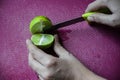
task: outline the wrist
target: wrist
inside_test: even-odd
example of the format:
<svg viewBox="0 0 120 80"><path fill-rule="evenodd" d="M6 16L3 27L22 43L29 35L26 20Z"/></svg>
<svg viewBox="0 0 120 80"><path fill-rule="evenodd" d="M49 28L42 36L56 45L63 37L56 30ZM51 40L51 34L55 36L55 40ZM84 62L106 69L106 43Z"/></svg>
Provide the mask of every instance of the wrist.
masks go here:
<svg viewBox="0 0 120 80"><path fill-rule="evenodd" d="M92 72L88 73L90 74L85 75L85 79L83 80L108 80L104 78L95 74Z"/></svg>
<svg viewBox="0 0 120 80"><path fill-rule="evenodd" d="M108 80L102 77L97 75L85 67L81 67L81 69L75 72L78 72L74 75L77 75L75 80ZM81 74L78 73L81 72ZM83 76L80 76L81 75Z"/></svg>

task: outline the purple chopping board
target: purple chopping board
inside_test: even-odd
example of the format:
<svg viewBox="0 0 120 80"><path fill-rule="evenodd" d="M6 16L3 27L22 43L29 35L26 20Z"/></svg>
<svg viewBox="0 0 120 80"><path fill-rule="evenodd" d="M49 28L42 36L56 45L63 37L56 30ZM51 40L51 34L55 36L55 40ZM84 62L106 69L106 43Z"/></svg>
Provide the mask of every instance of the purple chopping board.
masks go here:
<svg viewBox="0 0 120 80"><path fill-rule="evenodd" d="M84 12L88 4L94 0L0 0L0 80L37 80L37 77L35 73L28 65L28 53L25 42L28 37L29 39L31 35L29 31L29 23L32 18L38 15L43 15L48 17L52 20L53 24L54 24L68 20L74 18L81 16ZM120 32L109 28L106 27L108 26L98 25L91 26L85 21L83 22L68 26L64 28L59 29L59 35L65 48L73 54L77 58L88 68L95 73L110 80L120 80Z"/></svg>

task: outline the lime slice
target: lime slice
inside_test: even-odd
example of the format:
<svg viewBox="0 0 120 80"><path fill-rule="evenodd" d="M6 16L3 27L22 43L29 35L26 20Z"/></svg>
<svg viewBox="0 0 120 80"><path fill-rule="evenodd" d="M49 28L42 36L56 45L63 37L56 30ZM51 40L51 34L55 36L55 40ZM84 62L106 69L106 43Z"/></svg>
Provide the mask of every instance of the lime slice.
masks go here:
<svg viewBox="0 0 120 80"><path fill-rule="evenodd" d="M51 27L52 25L52 23L47 17L43 16L37 16L31 20L30 25L30 31L32 34L39 33L43 32L43 29L46 29Z"/></svg>
<svg viewBox="0 0 120 80"><path fill-rule="evenodd" d="M54 36L50 34L33 34L31 38L32 41L34 45L35 45L43 49L46 49L50 47L54 41Z"/></svg>

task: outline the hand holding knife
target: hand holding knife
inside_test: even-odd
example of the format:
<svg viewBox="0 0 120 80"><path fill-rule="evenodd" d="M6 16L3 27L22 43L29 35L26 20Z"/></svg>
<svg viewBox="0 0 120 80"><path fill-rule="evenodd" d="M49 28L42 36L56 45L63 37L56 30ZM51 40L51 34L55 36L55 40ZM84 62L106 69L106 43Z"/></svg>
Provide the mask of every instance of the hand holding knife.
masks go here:
<svg viewBox="0 0 120 80"><path fill-rule="evenodd" d="M44 32L42 33L51 33L56 30L62 27L66 27L66 26L74 24L80 22L87 20L87 18L93 14L100 12L101 13L110 14L111 13L109 9L107 8L103 8L105 9L99 9L98 11L92 12L88 12L81 15L83 16L70 20L60 23L57 24L52 26L52 27L48 29L44 29Z"/></svg>

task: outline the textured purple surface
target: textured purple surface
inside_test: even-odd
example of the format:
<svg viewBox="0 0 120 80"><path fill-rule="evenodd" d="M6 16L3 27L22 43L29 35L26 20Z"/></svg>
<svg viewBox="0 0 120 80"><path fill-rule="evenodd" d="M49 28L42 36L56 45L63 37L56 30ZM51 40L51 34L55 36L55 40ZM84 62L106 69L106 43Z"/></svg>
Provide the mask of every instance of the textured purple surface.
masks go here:
<svg viewBox="0 0 120 80"><path fill-rule="evenodd" d="M84 11L89 3L93 1L94 0L0 0L0 80L37 80L37 78L35 74L28 65L28 63L27 56L28 56L26 47L25 40L31 36L28 28L30 20L34 17L38 15L43 15L47 16L52 20L53 24L54 24L80 16ZM107 78L107 79L112 80L120 80L120 33L114 30L101 28L92 27L85 22L81 22L83 23L78 23L65 28L60 29L59 31L60 37L66 49L70 51L72 53L83 63L91 70L97 74ZM100 26L98 27L102 27L102 25Z"/></svg>

